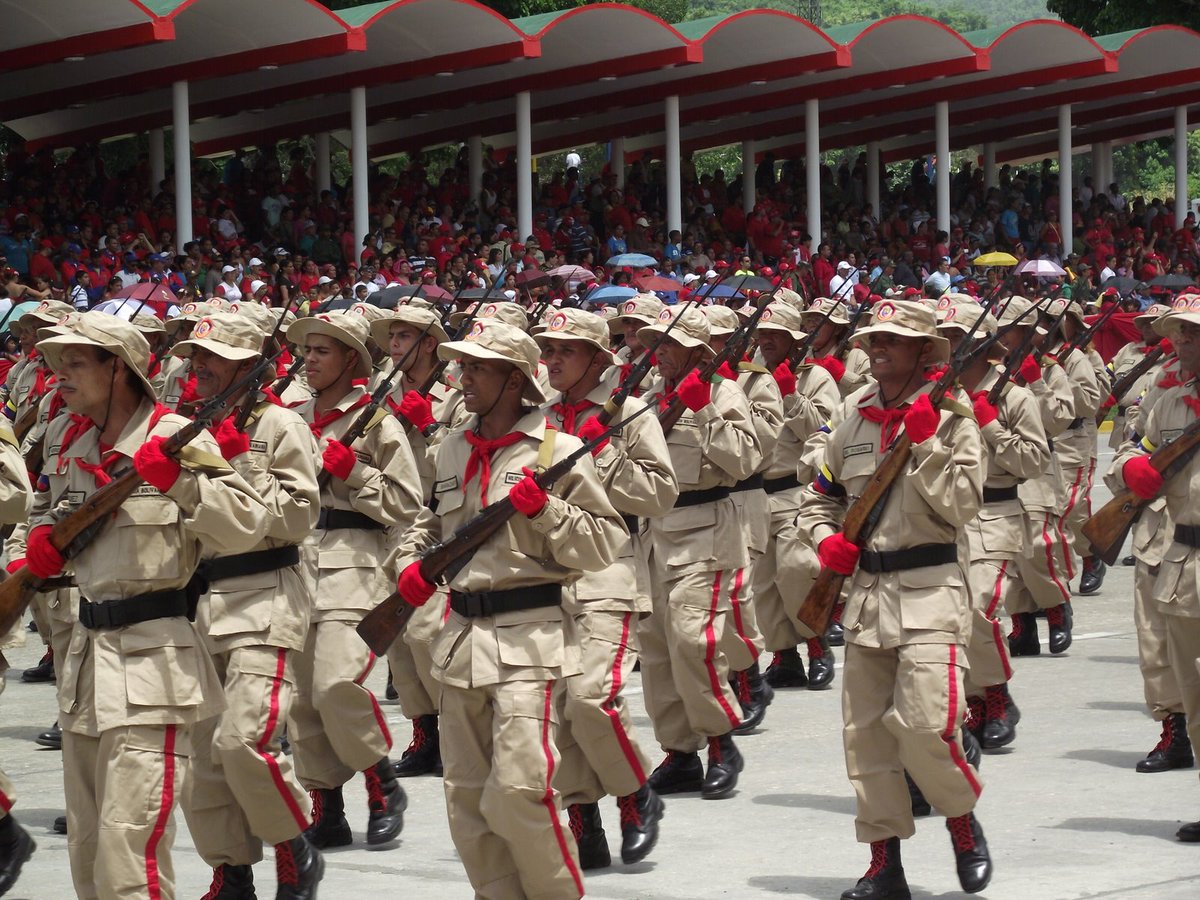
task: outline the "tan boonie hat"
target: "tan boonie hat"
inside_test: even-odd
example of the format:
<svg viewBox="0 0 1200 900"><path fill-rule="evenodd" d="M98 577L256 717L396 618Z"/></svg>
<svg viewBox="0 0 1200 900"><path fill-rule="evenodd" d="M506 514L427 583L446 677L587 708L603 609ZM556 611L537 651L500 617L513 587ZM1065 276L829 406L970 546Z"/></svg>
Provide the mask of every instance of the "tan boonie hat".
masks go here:
<svg viewBox="0 0 1200 900"><path fill-rule="evenodd" d="M206 350L224 359L239 361L258 357L261 353L264 335L258 325L247 316L227 312L223 313L213 313L201 319L195 326L189 339L177 343L170 351L171 355L189 359L196 348Z"/></svg>
<svg viewBox="0 0 1200 900"><path fill-rule="evenodd" d="M989 311L985 313L982 306L972 298L966 295L945 294L938 300L937 319L937 327L941 330L959 330L965 334L973 329L976 337L981 338L995 333L999 327L996 318Z"/></svg>
<svg viewBox="0 0 1200 900"><path fill-rule="evenodd" d="M1038 304L1040 313L1054 319L1058 319L1065 313L1075 318L1080 325L1084 325L1084 310L1079 303L1068 298L1059 297L1052 300L1043 301Z"/></svg>
<svg viewBox="0 0 1200 900"><path fill-rule="evenodd" d="M182 306L178 315L166 320L165 327L168 333L172 333L185 323L194 323L211 312L218 311L228 311L228 305L221 301L215 304L211 301L191 301Z"/></svg>
<svg viewBox="0 0 1200 900"><path fill-rule="evenodd" d="M474 321L465 339L439 344L438 353L439 359L452 361L467 357L484 360L502 361L512 364L525 376L526 386L523 395L524 399L539 405L547 399L538 382L538 366L540 355L537 343L521 328L492 319Z"/></svg>
<svg viewBox="0 0 1200 900"><path fill-rule="evenodd" d="M850 324L849 312L844 304L839 300L823 297L815 299L809 307L803 311L803 316L814 316L825 317L828 312L828 321L835 325L846 325Z"/></svg>
<svg viewBox="0 0 1200 900"><path fill-rule="evenodd" d="M1141 325L1155 320L1161 316L1172 312L1172 307L1168 305L1154 303L1140 314L1133 318L1133 322L1138 325Z"/></svg>
<svg viewBox="0 0 1200 900"><path fill-rule="evenodd" d="M274 330L277 319L275 311L255 301L234 301L220 314L233 314L244 318L260 330L264 338Z"/></svg>
<svg viewBox="0 0 1200 900"><path fill-rule="evenodd" d="M146 394L153 400L157 396L147 377L150 353L148 341L133 323L120 317L102 312L88 311L70 321L70 332L55 335L38 342L36 347L44 356L51 369L59 370L63 351L68 347L79 346L92 346L109 351L123 361L129 369L133 371Z"/></svg>
<svg viewBox="0 0 1200 900"><path fill-rule="evenodd" d="M689 305L664 307L660 313L656 324L640 328L637 335L638 341L644 346L648 346L677 319L677 323L671 328L668 338L687 348L702 348L709 354L714 354L709 342L711 335L709 321L700 309Z"/></svg>
<svg viewBox="0 0 1200 900"><path fill-rule="evenodd" d="M652 294L639 294L616 305L617 312L610 321L610 327L620 323L622 319L632 319L646 326L654 325L658 320L665 307L662 301Z"/></svg>
<svg viewBox="0 0 1200 900"><path fill-rule="evenodd" d="M574 308L565 308L554 312L544 330L533 337L538 345L544 347L546 341L551 339L586 343L603 352L613 365L621 365L623 361L609 350L607 324L603 318L593 313Z"/></svg>
<svg viewBox="0 0 1200 900"><path fill-rule="evenodd" d="M55 300L48 299L41 301L36 308L25 313L19 318L18 323L22 328L57 325L63 316L76 311L71 304Z"/></svg>
<svg viewBox="0 0 1200 900"><path fill-rule="evenodd" d="M793 307L797 310L802 310L804 301L800 294L789 288L785 287L780 287L775 290L774 296L771 303L782 302Z"/></svg>
<svg viewBox="0 0 1200 900"><path fill-rule="evenodd" d="M433 336L439 345L448 341L449 338L442 325L440 315L431 308L413 304L398 306L388 316L371 322L371 334L376 344L385 349L389 346L391 328L397 324L405 324L416 327L420 331L428 327L427 336Z"/></svg>
<svg viewBox="0 0 1200 900"><path fill-rule="evenodd" d="M55 335L70 334L74 323L78 320L82 313L77 311L73 311L66 314L54 325L37 329L37 337L39 341Z"/></svg>
<svg viewBox="0 0 1200 900"><path fill-rule="evenodd" d="M529 323L527 314L519 305L511 301L502 299L495 299L473 304L466 309L452 313L449 318L449 324L456 327L468 318L477 308L476 319L496 319L507 324L524 330L528 328Z"/></svg>
<svg viewBox="0 0 1200 900"><path fill-rule="evenodd" d="M802 330L802 316L797 308L785 302L773 301L767 307L760 318L758 326L758 331L780 331L789 334L793 339L802 340L808 336Z"/></svg>
<svg viewBox="0 0 1200 900"><path fill-rule="evenodd" d="M1185 323L1200 325L1200 294L1184 294L1176 298L1172 305L1171 311L1157 318L1154 322L1154 331L1163 337L1173 337L1179 330L1181 325Z"/></svg>
<svg viewBox="0 0 1200 900"><path fill-rule="evenodd" d="M928 339L934 344L936 361L945 362L949 357L949 341L937 332L937 318L933 310L913 301L885 300L874 306L869 325L854 333L852 343L856 344L869 342L870 337L876 334L889 334L907 337Z"/></svg>
<svg viewBox="0 0 1200 900"><path fill-rule="evenodd" d="M139 313L133 317L132 322L141 332L147 336L165 334L166 331L162 321L158 317L148 313Z"/></svg>
<svg viewBox="0 0 1200 900"><path fill-rule="evenodd" d="M726 306L715 305L702 308L703 313L708 320L711 336L729 336L740 327L741 323L738 312Z"/></svg>
<svg viewBox="0 0 1200 900"><path fill-rule="evenodd" d="M359 315L350 315L343 311L335 311L297 319L289 326L287 332L287 340L302 347L307 336L314 333L335 339L356 352L360 359L355 373L356 377L370 377L373 368L370 353L366 345L370 332L366 318Z"/></svg>
<svg viewBox="0 0 1200 900"><path fill-rule="evenodd" d="M1035 327L1037 322L1036 312L1031 312L1034 308L1034 304L1022 295L1014 295L1007 300L997 317L998 323L1001 327L1016 325L1024 327Z"/></svg>

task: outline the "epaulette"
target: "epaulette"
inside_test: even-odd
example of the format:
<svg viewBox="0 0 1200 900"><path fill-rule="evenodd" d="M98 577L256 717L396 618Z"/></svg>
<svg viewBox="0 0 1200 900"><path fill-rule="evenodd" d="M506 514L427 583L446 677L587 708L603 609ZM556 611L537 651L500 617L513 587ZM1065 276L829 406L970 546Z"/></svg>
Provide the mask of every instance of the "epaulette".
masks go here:
<svg viewBox="0 0 1200 900"><path fill-rule="evenodd" d="M743 373L770 374L768 369L756 363L748 361L743 361L738 364L738 372Z"/></svg>
<svg viewBox="0 0 1200 900"><path fill-rule="evenodd" d="M390 411L385 409L382 406L377 409L364 429L364 434L370 431L379 425L381 421L391 416Z"/></svg>
<svg viewBox="0 0 1200 900"><path fill-rule="evenodd" d="M939 405L939 408L965 418L975 420L974 412L972 407L953 397L948 395L943 397Z"/></svg>

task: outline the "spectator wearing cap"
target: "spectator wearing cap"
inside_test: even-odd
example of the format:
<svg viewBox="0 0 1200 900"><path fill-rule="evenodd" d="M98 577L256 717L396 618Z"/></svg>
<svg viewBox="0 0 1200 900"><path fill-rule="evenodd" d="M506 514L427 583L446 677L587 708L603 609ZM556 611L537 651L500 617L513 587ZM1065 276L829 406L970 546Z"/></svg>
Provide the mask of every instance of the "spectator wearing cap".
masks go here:
<svg viewBox="0 0 1200 900"><path fill-rule="evenodd" d="M229 302L234 302L242 299L243 293L237 283L238 269L232 265L225 265L221 270L220 281L216 286L213 292L213 296L221 298Z"/></svg>
<svg viewBox="0 0 1200 900"><path fill-rule="evenodd" d="M853 265L848 261L842 260L837 265L836 273L830 281L828 288L830 297L835 299L848 300L852 297L856 276Z"/></svg>

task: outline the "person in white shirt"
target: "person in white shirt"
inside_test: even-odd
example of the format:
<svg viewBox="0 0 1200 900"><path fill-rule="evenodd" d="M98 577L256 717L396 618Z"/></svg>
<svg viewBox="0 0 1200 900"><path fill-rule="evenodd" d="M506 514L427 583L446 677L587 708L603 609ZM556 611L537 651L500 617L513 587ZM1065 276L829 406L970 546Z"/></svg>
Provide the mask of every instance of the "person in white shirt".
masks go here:
<svg viewBox="0 0 1200 900"><path fill-rule="evenodd" d="M136 255L131 253L126 255L122 267L115 274L121 281L123 288L129 288L141 282L141 274L137 271L135 266L137 259Z"/></svg>
<svg viewBox="0 0 1200 900"><path fill-rule="evenodd" d="M837 272L830 281L830 297L834 299L847 299L852 297L856 276L856 272L848 261L840 261L837 266Z"/></svg>
<svg viewBox="0 0 1200 900"><path fill-rule="evenodd" d="M577 150L574 148L567 153L565 163L567 169L573 168L577 169L581 167L582 163L581 157Z"/></svg>
<svg viewBox="0 0 1200 900"><path fill-rule="evenodd" d="M924 288L927 296L939 296L949 288L951 281L951 277L949 273L950 263L950 257L942 257L938 260L937 269L925 279Z"/></svg>

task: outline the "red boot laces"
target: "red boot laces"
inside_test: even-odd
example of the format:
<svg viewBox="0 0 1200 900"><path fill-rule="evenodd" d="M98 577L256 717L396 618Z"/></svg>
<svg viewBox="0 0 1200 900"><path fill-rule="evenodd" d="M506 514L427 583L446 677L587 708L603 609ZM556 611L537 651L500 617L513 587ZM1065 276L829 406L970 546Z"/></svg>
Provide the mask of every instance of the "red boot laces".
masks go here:
<svg viewBox="0 0 1200 900"><path fill-rule="evenodd" d="M386 801L381 781L374 769L364 771L369 808L373 811L382 812L386 807Z"/></svg>
<svg viewBox="0 0 1200 900"><path fill-rule="evenodd" d="M214 900L218 895L223 887L224 879L224 867L218 867L213 870L213 879L208 892L200 900Z"/></svg>
<svg viewBox="0 0 1200 900"><path fill-rule="evenodd" d="M875 841L871 843L872 855L870 865L863 878L873 878L879 875L888 865L888 841Z"/></svg>
<svg viewBox="0 0 1200 900"><path fill-rule="evenodd" d="M620 815L620 823L622 828L633 826L639 828L642 824L642 820L638 806L637 794L630 794L618 798L618 804Z"/></svg>
<svg viewBox="0 0 1200 900"><path fill-rule="evenodd" d="M995 720L1007 720L1007 708L1006 699L1002 690L998 687L989 687L985 689L986 705L986 718L988 721Z"/></svg>
<svg viewBox="0 0 1200 900"><path fill-rule="evenodd" d="M1046 620L1051 627L1060 628L1065 624L1064 605L1060 605L1046 610Z"/></svg>
<svg viewBox="0 0 1200 900"><path fill-rule="evenodd" d="M299 883L299 876L294 855L290 844L285 842L275 846L277 879L278 884L295 885Z"/></svg>
<svg viewBox="0 0 1200 900"><path fill-rule="evenodd" d="M954 846L957 854L975 849L975 840L970 813L960 816L946 819L948 824Z"/></svg>

